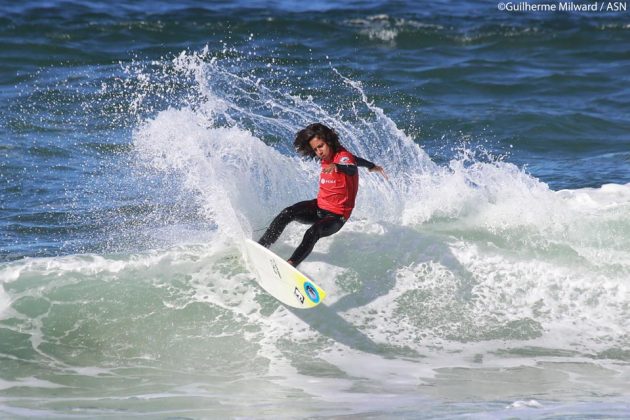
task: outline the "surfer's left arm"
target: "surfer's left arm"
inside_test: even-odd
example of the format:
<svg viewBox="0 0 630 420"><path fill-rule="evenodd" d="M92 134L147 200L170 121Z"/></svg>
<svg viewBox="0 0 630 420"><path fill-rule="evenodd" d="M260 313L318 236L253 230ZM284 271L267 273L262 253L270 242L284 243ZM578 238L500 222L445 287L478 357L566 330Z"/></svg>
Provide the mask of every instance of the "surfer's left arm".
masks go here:
<svg viewBox="0 0 630 420"><path fill-rule="evenodd" d="M359 167L365 167L371 172L376 172L387 178L387 175L382 167L360 157L352 155L355 160L356 164L348 164L332 163L326 167L323 171L325 173L336 172L338 171L350 176L354 176L357 172Z"/></svg>
<svg viewBox="0 0 630 420"><path fill-rule="evenodd" d="M331 163L328 167L323 170L324 173L337 172L341 172L349 176L353 176L357 173L358 169L356 165L352 164L347 164Z"/></svg>
<svg viewBox="0 0 630 420"><path fill-rule="evenodd" d="M355 156L356 166L361 167L366 167L369 171L370 172L375 172L379 173L384 177L387 179L388 177L384 170L384 168L358 156Z"/></svg>

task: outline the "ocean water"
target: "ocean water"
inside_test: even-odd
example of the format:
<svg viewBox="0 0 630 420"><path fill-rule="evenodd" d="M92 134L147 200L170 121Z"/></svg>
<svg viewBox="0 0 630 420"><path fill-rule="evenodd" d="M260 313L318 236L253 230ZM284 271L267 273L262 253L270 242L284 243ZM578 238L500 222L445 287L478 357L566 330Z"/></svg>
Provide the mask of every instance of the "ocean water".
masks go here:
<svg viewBox="0 0 630 420"><path fill-rule="evenodd" d="M0 418L353 418L629 418L630 410L630 12L501 12L498 2L332 1L137 1L35 1L0 4ZM295 131L316 120L335 127L347 149L386 168L389 180L361 169L360 191L352 218L337 235L321 240L301 268L329 292L325 303L304 312L284 307L258 287L239 246L245 237L259 237L279 209L317 194L318 164L298 159L291 147ZM272 250L286 257L299 242L305 227L292 224Z"/></svg>

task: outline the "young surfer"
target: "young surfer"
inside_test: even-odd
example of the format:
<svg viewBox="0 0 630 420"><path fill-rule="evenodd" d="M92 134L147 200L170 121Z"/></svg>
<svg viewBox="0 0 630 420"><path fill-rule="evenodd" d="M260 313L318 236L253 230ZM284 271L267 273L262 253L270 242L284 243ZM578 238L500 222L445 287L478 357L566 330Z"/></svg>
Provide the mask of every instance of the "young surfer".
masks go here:
<svg viewBox="0 0 630 420"><path fill-rule="evenodd" d="M297 133L294 143L296 150L301 156L309 158L318 158L321 162L321 170L319 182L319 191L316 199L299 202L281 211L258 242L265 247L271 246L278 238L289 223L293 221L312 225L306 232L302 241L288 261L293 266L299 265L312 251L316 242L323 237L329 236L339 231L351 215L353 209L358 188L358 167L366 167L371 172L377 172L386 176L383 168L371 162L351 154L340 144L338 136L334 130L320 123L316 123L308 126Z"/></svg>

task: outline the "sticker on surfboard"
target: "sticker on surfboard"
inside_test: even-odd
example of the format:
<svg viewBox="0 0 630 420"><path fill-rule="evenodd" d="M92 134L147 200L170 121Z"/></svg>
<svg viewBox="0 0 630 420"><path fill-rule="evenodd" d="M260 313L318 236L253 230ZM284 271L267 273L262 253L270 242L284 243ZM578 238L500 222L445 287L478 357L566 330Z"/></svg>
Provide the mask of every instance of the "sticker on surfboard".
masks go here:
<svg viewBox="0 0 630 420"><path fill-rule="evenodd" d="M282 303L292 307L305 309L314 307L324 300L326 293L317 284L270 250L251 240L245 239L245 246L246 252L250 266L257 276L258 281L262 288Z"/></svg>

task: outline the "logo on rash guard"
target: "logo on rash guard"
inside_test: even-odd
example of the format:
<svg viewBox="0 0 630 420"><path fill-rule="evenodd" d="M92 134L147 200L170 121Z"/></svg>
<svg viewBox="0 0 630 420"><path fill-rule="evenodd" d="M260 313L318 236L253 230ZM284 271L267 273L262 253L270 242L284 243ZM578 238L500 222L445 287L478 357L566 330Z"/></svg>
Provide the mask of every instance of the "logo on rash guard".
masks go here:
<svg viewBox="0 0 630 420"><path fill-rule="evenodd" d="M349 164L350 162L350 158L346 156L345 156L341 158L340 161L341 164Z"/></svg>
<svg viewBox="0 0 630 420"><path fill-rule="evenodd" d="M336 182L336 180L324 179L323 177L320 182L322 183L320 184L335 184Z"/></svg>

